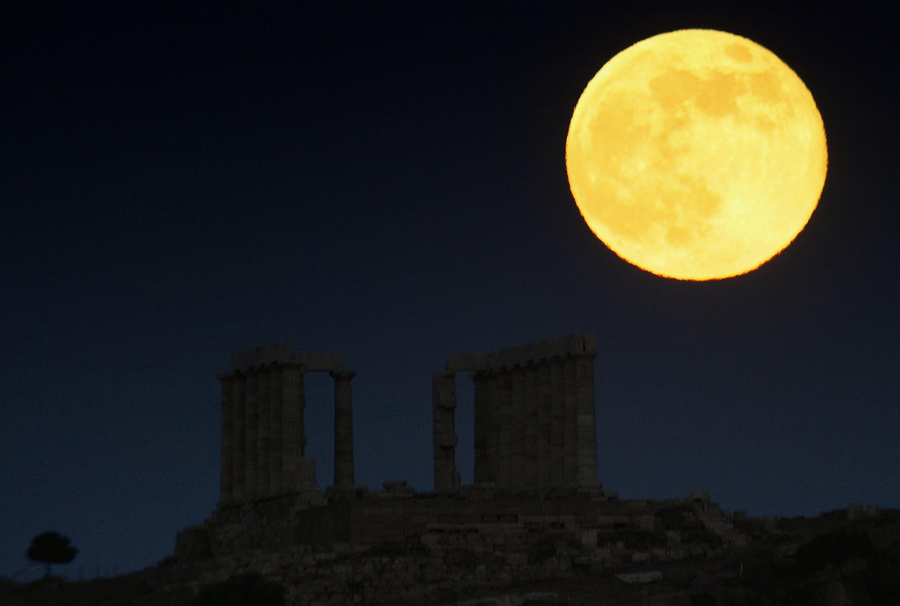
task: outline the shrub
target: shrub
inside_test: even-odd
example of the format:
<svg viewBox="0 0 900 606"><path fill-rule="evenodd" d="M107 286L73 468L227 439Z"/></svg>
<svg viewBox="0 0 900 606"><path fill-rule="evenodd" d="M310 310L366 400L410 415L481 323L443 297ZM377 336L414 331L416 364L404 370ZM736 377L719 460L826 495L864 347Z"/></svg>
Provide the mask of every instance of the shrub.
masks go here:
<svg viewBox="0 0 900 606"><path fill-rule="evenodd" d="M49 577L51 573L51 564L66 564L71 562L78 553L78 549L72 546L69 538L54 531L49 531L36 536L33 540L31 545L27 551L27 555L32 561L46 563L46 576Z"/></svg>

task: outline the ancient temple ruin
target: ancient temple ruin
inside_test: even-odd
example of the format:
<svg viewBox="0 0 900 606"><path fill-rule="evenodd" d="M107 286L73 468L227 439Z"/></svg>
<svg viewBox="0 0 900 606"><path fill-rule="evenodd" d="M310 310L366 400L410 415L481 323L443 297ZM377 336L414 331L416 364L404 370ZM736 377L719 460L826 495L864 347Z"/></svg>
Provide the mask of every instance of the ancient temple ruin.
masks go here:
<svg viewBox="0 0 900 606"><path fill-rule="evenodd" d="M471 371L475 389L474 485L509 491L566 488L597 489L601 486L596 477L596 439L594 401L593 358L597 355L592 334L577 334L492 353L459 353L448 358L445 370L433 374L433 405L434 487L437 492L451 491L461 487L454 456L458 438L455 429L455 376L458 371ZM304 429L304 373L328 371L335 381L334 483L329 492L356 490L354 475L351 381L356 372L344 370L340 354L292 354L288 344L277 344L233 354L231 372L219 375L222 387L221 506L226 507L285 495L320 491L316 483L315 460L305 457L306 435Z"/></svg>
<svg viewBox="0 0 900 606"><path fill-rule="evenodd" d="M219 375L222 388L220 506L230 506L277 496L317 490L314 460L304 456L306 441L303 418L305 404L304 374L310 372L329 372L335 381L334 490L350 490L354 485L353 442L351 380L356 372L343 370L343 357L335 354L314 354L292 355L288 344L277 344L233 354L231 372Z"/></svg>
<svg viewBox="0 0 900 606"><path fill-rule="evenodd" d="M354 484L351 372L344 369L342 356L331 354L293 354L285 343L234 354L231 371L220 376L222 388L221 503L203 524L184 528L176 537L175 561L196 563L207 583L252 571L290 585L290 603L302 606L342 603L439 603L447 591L511 582L566 578L575 570L598 572L725 553L745 540L728 513L709 501L708 491L693 491L689 498L657 500L621 500L597 480L593 363L596 353L593 334L577 334L492 353L466 353L450 356L444 370L433 374L434 492L417 491L404 480L385 480L383 492ZM304 377L307 372L329 372L335 381L335 484L322 492L316 484L315 461L305 456ZM469 372L474 385L474 485L461 486L456 467L456 372ZM760 531L775 532L775 519L758 521Z"/></svg>
<svg viewBox="0 0 900 606"><path fill-rule="evenodd" d="M600 486L596 476L596 439L594 399L593 358L597 355L592 334L576 334L494 353L462 353L451 356L446 363L446 370L433 374L433 408L434 484L436 492L459 488L460 481L455 462L455 448L459 440L455 430L455 373L461 371L471 371L475 389L474 449L474 481L476 485L494 484L497 488L510 490Z"/></svg>

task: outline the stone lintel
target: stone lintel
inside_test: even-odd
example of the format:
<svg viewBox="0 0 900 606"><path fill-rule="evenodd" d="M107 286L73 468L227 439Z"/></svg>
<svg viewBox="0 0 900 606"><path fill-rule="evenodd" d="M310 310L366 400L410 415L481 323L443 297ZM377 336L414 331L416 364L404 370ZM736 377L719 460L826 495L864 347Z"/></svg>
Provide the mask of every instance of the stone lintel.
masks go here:
<svg viewBox="0 0 900 606"><path fill-rule="evenodd" d="M267 348L256 348L264 351L255 356L257 349L232 355L232 371L216 375L222 381L275 366L301 366L303 372L343 372L343 355L331 353L315 353L291 355L288 348L287 355L278 358L275 353L284 351L278 348L271 351ZM277 346L268 346L273 348Z"/></svg>
<svg viewBox="0 0 900 606"><path fill-rule="evenodd" d="M583 356L592 357L596 355L595 336L591 333L578 333L554 339L546 340L523 346L507 349L492 353L458 353L447 359L447 371L473 371L477 373L488 373L516 367L549 362L555 359L574 356Z"/></svg>
<svg viewBox="0 0 900 606"><path fill-rule="evenodd" d="M283 359L291 356L291 348L290 343L278 343L254 348L235 353L231 357L233 371L247 370L248 368L259 366Z"/></svg>
<svg viewBox="0 0 900 606"><path fill-rule="evenodd" d="M343 358L340 354L328 353L310 353L308 354L302 354L291 356L292 361L302 363L304 372L312 372L325 371L334 372L343 370Z"/></svg>
<svg viewBox="0 0 900 606"><path fill-rule="evenodd" d="M460 353L452 355L447 361L446 366L446 370L450 372L465 371L474 371L476 372L488 370L491 366L490 355L481 353L470 353Z"/></svg>
<svg viewBox="0 0 900 606"><path fill-rule="evenodd" d="M508 368L513 366L533 364L548 361L556 358L587 353L595 353L595 342L594 335L590 333L579 333L555 339L546 340L531 344L499 351L490 355L492 369Z"/></svg>

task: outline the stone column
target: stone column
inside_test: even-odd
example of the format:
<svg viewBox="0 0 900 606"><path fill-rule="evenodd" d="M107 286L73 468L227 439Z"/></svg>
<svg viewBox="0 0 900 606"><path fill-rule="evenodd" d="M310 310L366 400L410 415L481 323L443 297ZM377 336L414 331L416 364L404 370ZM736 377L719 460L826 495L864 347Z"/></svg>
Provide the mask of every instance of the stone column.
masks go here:
<svg viewBox="0 0 900 606"><path fill-rule="evenodd" d="M500 413L500 425L498 451L499 472L497 480L498 484L504 487L512 487L514 482L513 473L513 468L515 461L515 438L513 396L513 377L511 372L507 371L496 372L498 388L498 401Z"/></svg>
<svg viewBox="0 0 900 606"><path fill-rule="evenodd" d="M489 480L497 484L500 480L500 457L501 405L499 394L500 381L496 372L489 372L482 383L482 387L486 392L484 397L488 413L488 433L486 441L486 455Z"/></svg>
<svg viewBox="0 0 900 606"><path fill-rule="evenodd" d="M577 464L576 479L579 485L590 485L597 483L596 456L596 431L593 376L593 359L596 354L592 352L577 353L574 359L576 374L577 441Z"/></svg>
<svg viewBox="0 0 900 606"><path fill-rule="evenodd" d="M577 479L577 398L576 367L574 358L570 355L565 358L563 374L564 386L564 408L565 412L564 427L564 439L565 483L569 486L575 486Z"/></svg>
<svg viewBox="0 0 900 606"><path fill-rule="evenodd" d="M270 371L269 396L269 475L270 495L280 495L284 493L283 478L283 439L282 400L283 396L282 375L282 369L280 365L273 365Z"/></svg>
<svg viewBox="0 0 900 606"><path fill-rule="evenodd" d="M355 485L353 447L352 400L351 385L351 380L356 373L352 371L335 371L330 373L335 382L334 391L335 396L334 439L334 487L338 489L345 488L351 488Z"/></svg>
<svg viewBox="0 0 900 606"><path fill-rule="evenodd" d="M284 361L282 365L282 481L284 492L295 492L301 489L301 462L303 451L302 443L303 429L304 386L302 365L298 362Z"/></svg>
<svg viewBox="0 0 900 606"><path fill-rule="evenodd" d="M269 480L270 470L270 440L269 436L270 422L269 412L270 380L270 372L268 368L263 367L258 370L257 376L258 388L258 402L259 418L257 434L257 450L259 462L257 479L258 483L257 498L264 498L272 496Z"/></svg>
<svg viewBox="0 0 900 606"><path fill-rule="evenodd" d="M512 391L511 406L513 417L513 455L511 469L511 477L512 485L516 490L525 487L527 469L525 469L526 451L526 432L527 418L525 402L526 386L525 372L520 365L509 369L512 379Z"/></svg>
<svg viewBox="0 0 900 606"><path fill-rule="evenodd" d="M246 382L246 409L245 413L246 431L246 455L245 459L246 479L246 495L248 501L253 501L259 498L259 463L258 440L259 411L258 388L258 373L254 368L247 371Z"/></svg>
<svg viewBox="0 0 900 606"><path fill-rule="evenodd" d="M551 427L552 417L550 387L551 366L549 361L543 359L537 367L537 386L536 391L538 403L538 412L537 419L538 425L537 448L537 484L543 488L548 488L552 482L551 449Z"/></svg>
<svg viewBox="0 0 900 606"><path fill-rule="evenodd" d="M538 377L537 367L533 364L521 367L522 395L522 400L521 404L523 409L524 425L523 431L524 439L524 453L522 486L526 488L535 488L538 483L538 468L539 410L539 403L537 391Z"/></svg>
<svg viewBox="0 0 900 606"><path fill-rule="evenodd" d="M488 441L489 437L489 412L487 397L487 376L483 373L475 373L471 376L474 386L474 483L479 484L493 479L489 467Z"/></svg>
<svg viewBox="0 0 900 606"><path fill-rule="evenodd" d="M241 504L247 500L246 483L246 375L242 373L232 372L233 406L233 499L235 504Z"/></svg>
<svg viewBox="0 0 900 606"><path fill-rule="evenodd" d="M220 507L231 505L233 501L233 465L234 451L233 447L234 421L233 411L234 407L232 378L230 374L223 374L218 376L221 382L221 395L222 399L221 406L221 441L220 464Z"/></svg>
<svg viewBox="0 0 900 606"><path fill-rule="evenodd" d="M550 367L550 389L551 411L550 444L551 478L551 483L555 486L564 486L566 482L565 461L565 430L566 422L565 399L564 364L560 359L554 358Z"/></svg>
<svg viewBox="0 0 900 606"><path fill-rule="evenodd" d="M456 406L455 387L455 373L448 371L440 371L433 374L433 437L434 459L434 485L435 491L453 490L459 487L460 480L455 463L455 448L458 442L458 438L455 432L455 410Z"/></svg>
<svg viewBox="0 0 900 606"><path fill-rule="evenodd" d="M309 491L318 490L318 486L316 482L315 459L302 457L298 457L296 476L296 491Z"/></svg>

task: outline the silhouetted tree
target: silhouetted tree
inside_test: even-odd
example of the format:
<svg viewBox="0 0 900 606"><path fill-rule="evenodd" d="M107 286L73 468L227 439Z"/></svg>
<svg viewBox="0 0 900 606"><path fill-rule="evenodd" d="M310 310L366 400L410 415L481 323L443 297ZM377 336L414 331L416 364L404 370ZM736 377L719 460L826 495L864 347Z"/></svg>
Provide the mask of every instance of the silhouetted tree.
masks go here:
<svg viewBox="0 0 900 606"><path fill-rule="evenodd" d="M65 564L69 563L74 559L78 552L77 548L70 545L71 540L57 532L50 532L43 533L33 538L32 543L27 552L27 556L33 561L45 563L47 567L46 577L51 575L51 564Z"/></svg>

